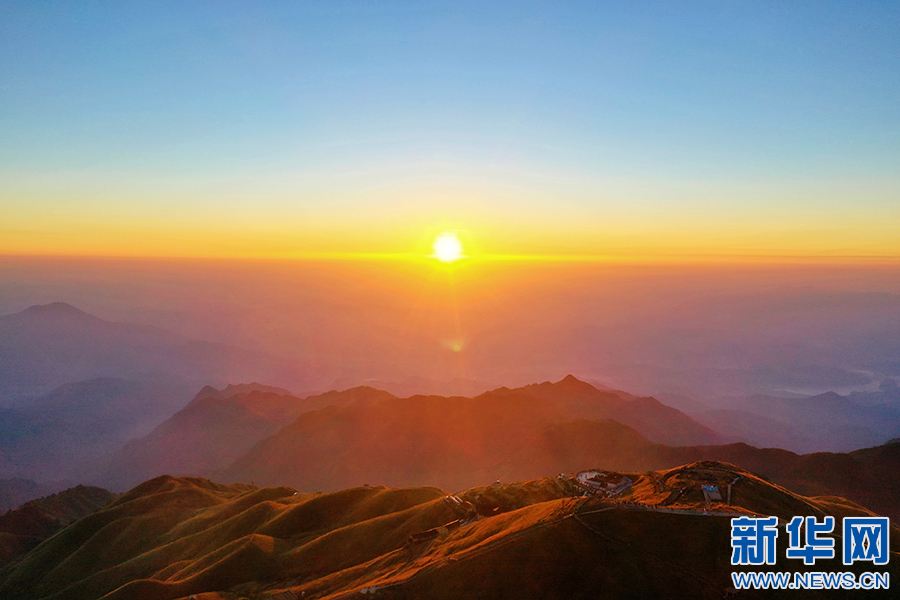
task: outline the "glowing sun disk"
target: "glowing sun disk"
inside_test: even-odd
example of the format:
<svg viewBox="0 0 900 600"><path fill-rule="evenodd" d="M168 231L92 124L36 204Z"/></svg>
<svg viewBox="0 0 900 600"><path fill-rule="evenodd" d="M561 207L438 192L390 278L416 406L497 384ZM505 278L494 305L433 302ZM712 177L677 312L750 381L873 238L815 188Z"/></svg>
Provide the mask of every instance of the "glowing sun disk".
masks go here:
<svg viewBox="0 0 900 600"><path fill-rule="evenodd" d="M463 257L463 252L462 245L455 232L445 232L437 236L433 244L434 257L443 262L449 263L458 260Z"/></svg>

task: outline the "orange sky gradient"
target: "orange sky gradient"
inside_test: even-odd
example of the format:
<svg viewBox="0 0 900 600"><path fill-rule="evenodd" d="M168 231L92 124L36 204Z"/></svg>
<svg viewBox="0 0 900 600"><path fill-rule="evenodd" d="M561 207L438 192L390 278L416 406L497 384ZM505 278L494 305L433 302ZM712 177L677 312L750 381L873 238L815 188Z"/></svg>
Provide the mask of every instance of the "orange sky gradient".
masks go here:
<svg viewBox="0 0 900 600"><path fill-rule="evenodd" d="M103 218L90 215L64 215L16 220L8 214L0 222L0 255L43 256L278 259L362 259L367 260L428 259L434 238L444 231L457 231L468 260L579 260L625 262L790 261L900 261L900 244L893 215L885 214L879 219L846 215L840 223L766 220L749 218L723 222L694 215L664 220L651 217L644 223L614 217L603 223L520 218L504 224L500 215L454 219L396 219L392 222L348 218L348 223L294 221L277 219L230 219L214 212L206 224L190 219Z"/></svg>

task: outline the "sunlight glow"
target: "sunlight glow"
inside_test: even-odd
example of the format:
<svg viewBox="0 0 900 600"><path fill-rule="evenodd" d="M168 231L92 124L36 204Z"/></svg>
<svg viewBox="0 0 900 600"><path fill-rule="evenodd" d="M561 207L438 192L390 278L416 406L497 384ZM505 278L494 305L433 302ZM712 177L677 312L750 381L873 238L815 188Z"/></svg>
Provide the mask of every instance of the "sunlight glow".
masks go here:
<svg viewBox="0 0 900 600"><path fill-rule="evenodd" d="M433 244L434 257L443 262L448 263L457 261L463 257L462 249L462 245L455 232L445 232L437 236Z"/></svg>

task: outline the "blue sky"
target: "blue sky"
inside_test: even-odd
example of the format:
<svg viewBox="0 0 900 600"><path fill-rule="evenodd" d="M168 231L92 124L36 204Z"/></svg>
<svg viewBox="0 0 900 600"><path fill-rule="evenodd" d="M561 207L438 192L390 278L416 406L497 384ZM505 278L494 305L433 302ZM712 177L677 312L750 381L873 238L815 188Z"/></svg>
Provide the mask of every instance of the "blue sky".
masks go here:
<svg viewBox="0 0 900 600"><path fill-rule="evenodd" d="M87 224L104 213L120 220L138 220L160 208L173 210L173 220L192 222L215 206L237 223L246 218L245 207L334 229L350 210L381 217L390 230L392 216L415 214L414 222L502 221L505 214L554 215L553 227L611 222L635 232L641 219L662 223L679 211L728 223L777 215L788 223L817 210L833 230L852 211L875 228L898 214L900 147L900 7L895 3L757 2L661 3L489 3L324 2L318 3L158 3L22 2L0 6L0 177L0 202L11 208L5 230L21 233L27 221L42 227L47 214L57 210Z"/></svg>

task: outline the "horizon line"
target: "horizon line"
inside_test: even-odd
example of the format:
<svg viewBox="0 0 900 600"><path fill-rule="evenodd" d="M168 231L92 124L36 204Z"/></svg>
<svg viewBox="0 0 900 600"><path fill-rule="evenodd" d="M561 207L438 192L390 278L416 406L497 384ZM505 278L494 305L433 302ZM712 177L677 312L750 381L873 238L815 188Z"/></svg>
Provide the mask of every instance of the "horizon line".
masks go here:
<svg viewBox="0 0 900 600"><path fill-rule="evenodd" d="M116 254L0 253L0 260L18 259L31 260L139 261L212 262L361 262L375 261L396 262L428 262L443 268L451 268L469 263L510 262L636 264L751 264L775 263L780 264L867 264L900 265L900 255L846 254L718 254L714 253L630 254L533 254L481 253L473 255L465 255L449 263L440 261L433 254L369 252L309 252L286 255L176 255Z"/></svg>

